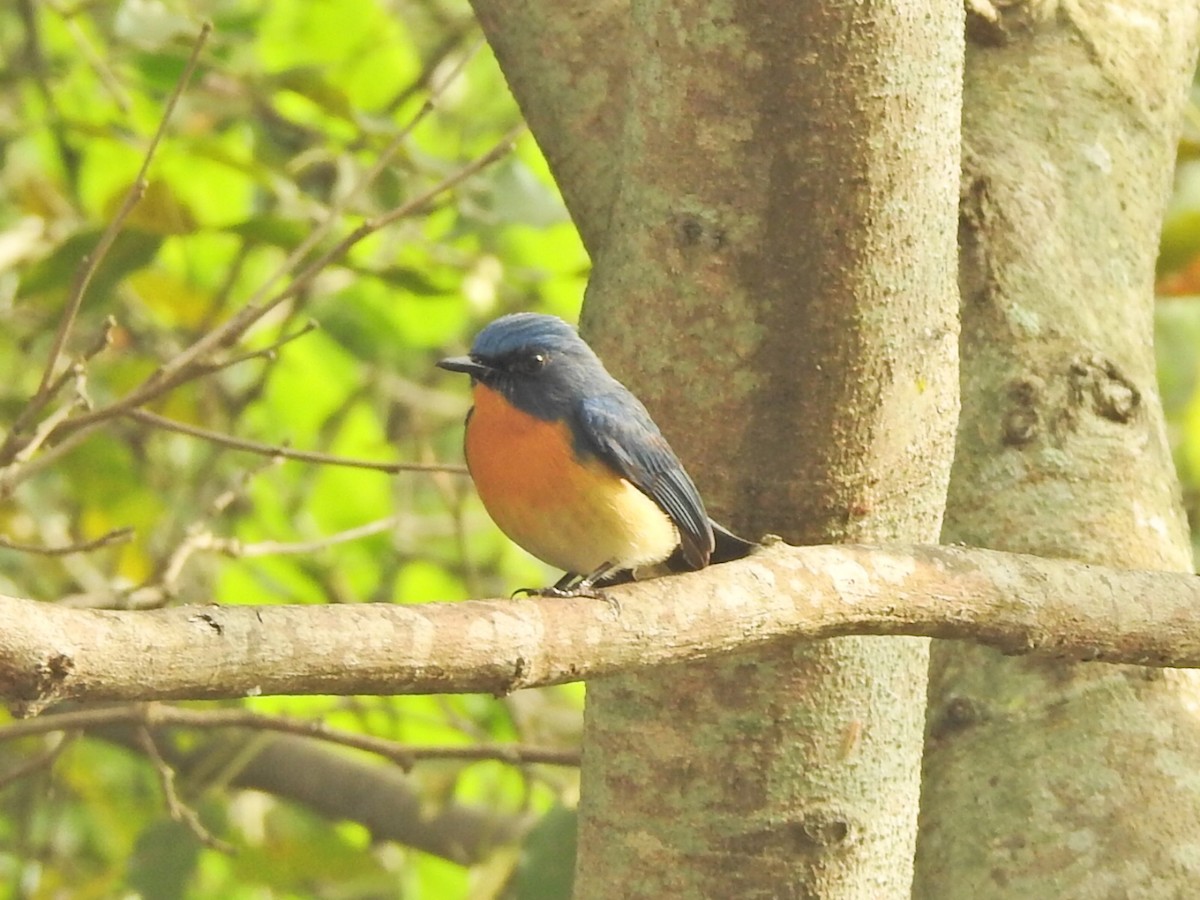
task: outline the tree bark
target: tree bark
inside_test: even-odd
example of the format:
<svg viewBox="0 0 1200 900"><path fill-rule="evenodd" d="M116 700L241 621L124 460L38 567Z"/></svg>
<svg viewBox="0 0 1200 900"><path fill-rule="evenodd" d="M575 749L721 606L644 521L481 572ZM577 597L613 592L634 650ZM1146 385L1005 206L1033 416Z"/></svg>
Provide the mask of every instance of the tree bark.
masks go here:
<svg viewBox="0 0 1200 900"><path fill-rule="evenodd" d="M1195 64L1198 17L1194 0L1122 0L1107 2L974 5L965 86L960 282L963 298L963 413L944 536L949 541L1140 568L1189 569L1189 546L1156 388L1152 345L1153 267L1182 109ZM1200 828L1200 782L1190 774L1200 751L1194 674L1004 658L979 647L943 643L934 648L915 897L1180 897L1193 895L1200 880L1200 860L1193 851Z"/></svg>
<svg viewBox="0 0 1200 900"><path fill-rule="evenodd" d="M933 540L939 532L957 412L954 253L962 22L954 3L928 2L908 14L860 2L727 4L634 2L624 61L629 72L617 191L584 307L584 328L612 369L643 396L692 470L717 515L751 533L778 532L790 540ZM578 897L907 896L910 889L927 654L925 642L848 639L590 682L586 710L577 893Z"/></svg>

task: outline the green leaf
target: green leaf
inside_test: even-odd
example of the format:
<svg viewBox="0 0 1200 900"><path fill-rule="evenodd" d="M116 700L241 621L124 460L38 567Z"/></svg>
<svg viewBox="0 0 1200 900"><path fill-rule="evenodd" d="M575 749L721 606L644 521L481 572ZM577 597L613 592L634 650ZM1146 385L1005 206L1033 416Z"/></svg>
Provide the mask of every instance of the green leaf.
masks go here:
<svg viewBox="0 0 1200 900"><path fill-rule="evenodd" d="M129 888L139 893L144 900L174 900L185 895L185 890L196 866L201 847L195 835L185 826L164 817L153 822L144 829L138 839L127 869L127 883Z"/></svg>
<svg viewBox="0 0 1200 900"><path fill-rule="evenodd" d="M549 810L527 837L523 856L517 870L512 900L569 900L572 894L576 849L577 813L560 804Z"/></svg>
<svg viewBox="0 0 1200 900"><path fill-rule="evenodd" d="M1169 215L1164 223L1160 244L1160 249L1156 269L1157 273L1161 275L1181 269L1200 252L1200 210L1192 209L1184 209Z"/></svg>
<svg viewBox="0 0 1200 900"><path fill-rule="evenodd" d="M445 287L436 283L419 270L402 266L394 266L373 271L372 274L390 286L399 288L409 293L421 296L437 296L446 293Z"/></svg>
<svg viewBox="0 0 1200 900"><path fill-rule="evenodd" d="M47 257L32 267L22 280L19 293L24 296L66 293L74 278L83 257L94 252L103 230L96 228L76 233L68 238ZM96 272L89 287L89 296L102 297L110 293L123 278L153 261L162 243L162 237L138 230L126 230L118 236Z"/></svg>
<svg viewBox="0 0 1200 900"><path fill-rule="evenodd" d="M277 246L289 251L297 246L312 230L308 223L287 217L267 214L249 218L228 227L228 231L254 242Z"/></svg>
<svg viewBox="0 0 1200 900"><path fill-rule="evenodd" d="M510 156L494 169L490 184L490 201L486 204L495 216L497 222L528 225L537 228L545 228L568 220L567 212L559 196L549 185L542 181L520 160Z"/></svg>
<svg viewBox="0 0 1200 900"><path fill-rule="evenodd" d="M272 80L277 88L290 91L305 98L324 111L338 117L352 121L355 119L354 108L344 91L327 80L320 69L314 66L302 66L292 68L275 74Z"/></svg>

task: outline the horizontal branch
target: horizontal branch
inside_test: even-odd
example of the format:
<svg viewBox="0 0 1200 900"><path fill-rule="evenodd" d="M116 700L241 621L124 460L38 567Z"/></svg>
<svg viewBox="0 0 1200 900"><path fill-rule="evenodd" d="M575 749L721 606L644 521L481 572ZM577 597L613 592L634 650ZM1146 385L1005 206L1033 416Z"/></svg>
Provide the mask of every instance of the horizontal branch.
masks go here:
<svg viewBox="0 0 1200 900"><path fill-rule="evenodd" d="M113 529L94 539L51 546L16 542L0 534L0 548L34 555L53 556L63 556L86 552L121 543L127 542L133 538L134 530L130 525Z"/></svg>
<svg viewBox="0 0 1200 900"><path fill-rule="evenodd" d="M35 712L60 699L123 700L226 698L272 694L385 694L463 692L505 693L521 688L601 677L638 668L714 656L782 640L808 640L849 634L914 635L979 642L1010 653L1157 666L1200 667L1200 580L1189 574L1129 571L968 548L831 546L799 548L778 545L741 561L689 574L609 589L618 605L590 599L481 600L409 606L381 604L318 606L191 606L149 611L79 610L0 595L0 695Z"/></svg>
<svg viewBox="0 0 1200 900"><path fill-rule="evenodd" d="M471 743L459 745L426 746L407 744L358 732L335 728L322 720L268 714L242 708L197 709L151 703L132 703L94 708L74 709L27 719L0 726L0 743L33 735L82 730L122 724L137 726L142 729L224 729L233 728L292 734L375 754L395 763L408 772L421 760L500 761L515 765L539 763L560 766L579 766L579 750L504 743Z"/></svg>

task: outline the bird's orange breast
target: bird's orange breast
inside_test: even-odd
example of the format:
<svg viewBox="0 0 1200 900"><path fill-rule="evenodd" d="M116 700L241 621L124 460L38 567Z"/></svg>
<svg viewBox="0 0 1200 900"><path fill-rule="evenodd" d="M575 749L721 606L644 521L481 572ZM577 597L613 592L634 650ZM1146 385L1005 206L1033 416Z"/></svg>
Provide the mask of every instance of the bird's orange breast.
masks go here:
<svg viewBox="0 0 1200 900"><path fill-rule="evenodd" d="M653 500L600 460L577 456L570 426L564 421L547 421L516 409L501 395L478 382L473 389L475 405L466 430L465 453L469 469L483 503L501 530L533 555L564 571L586 575L608 564L628 568L660 562L678 546L679 538L674 524Z"/></svg>

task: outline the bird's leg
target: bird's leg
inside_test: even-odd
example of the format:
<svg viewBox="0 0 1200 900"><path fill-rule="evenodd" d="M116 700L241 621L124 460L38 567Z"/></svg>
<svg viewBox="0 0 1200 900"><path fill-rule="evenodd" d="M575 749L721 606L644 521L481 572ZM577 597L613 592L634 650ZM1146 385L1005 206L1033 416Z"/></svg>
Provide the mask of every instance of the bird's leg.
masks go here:
<svg viewBox="0 0 1200 900"><path fill-rule="evenodd" d="M512 597L523 596L557 596L562 597L577 596L571 592L575 582L582 580L582 576L576 573L566 572L553 586L542 588L520 588L513 592Z"/></svg>
<svg viewBox="0 0 1200 900"><path fill-rule="evenodd" d="M565 583L561 581L548 591L553 591L552 596L571 597L584 597L603 600L612 608L616 615L622 611L618 600L599 588L595 587L595 583L613 572L615 568L612 563L605 563L587 576L581 578L573 584Z"/></svg>
<svg viewBox="0 0 1200 900"><path fill-rule="evenodd" d="M554 584L552 589L559 592L566 592L570 591L575 583L581 583L583 579L579 574L568 572Z"/></svg>
<svg viewBox="0 0 1200 900"><path fill-rule="evenodd" d="M604 600L619 614L621 606L617 600L594 586L595 582L610 574L614 568L613 564L606 563L585 577L575 573L567 573L552 586L540 589L524 588L514 592L514 597L519 594L563 598L577 598L581 597Z"/></svg>

